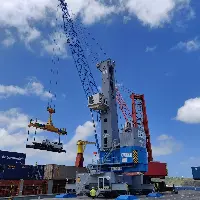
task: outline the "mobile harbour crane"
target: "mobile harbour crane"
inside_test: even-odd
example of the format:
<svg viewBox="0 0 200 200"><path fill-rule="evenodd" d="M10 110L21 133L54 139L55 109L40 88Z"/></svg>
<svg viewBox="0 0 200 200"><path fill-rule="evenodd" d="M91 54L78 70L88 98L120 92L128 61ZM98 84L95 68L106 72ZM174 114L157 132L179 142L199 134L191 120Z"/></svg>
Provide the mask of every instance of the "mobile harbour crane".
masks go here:
<svg viewBox="0 0 200 200"><path fill-rule="evenodd" d="M119 134L118 123L118 119L116 103L116 94L114 72L115 63L109 59L98 64L97 67L102 73L102 93L98 93L93 95L88 98L88 106L89 108L100 112L101 124L101 148L99 157L100 157L98 164L92 164L88 166L89 170L89 173L83 174L77 174L78 181L76 183L76 190L77 194L84 193L88 194L89 191L93 185L97 188L97 194L102 194L105 196L116 195L125 193L127 189L127 181L130 188L130 193L141 192L146 192L148 193L152 191L154 186L151 184L143 184L143 173L147 172L148 166L146 144L146 137L144 131L138 128L132 127L131 123L127 123L125 128ZM141 172L136 176L131 176L125 180L126 176L122 175L126 172Z"/></svg>
<svg viewBox="0 0 200 200"><path fill-rule="evenodd" d="M129 177L130 179L126 181L130 186L130 192L141 191L146 191L148 192L153 190L153 185L149 184L143 184L143 173L147 172L148 168L146 141L145 132L138 127L132 127L129 122L119 135L116 102L116 95L114 75L114 68L115 64L109 59L98 64L97 68L101 71L103 76L102 93L99 93L86 58L77 33L74 27L73 22L68 11L67 4L64 0L59 0L63 15L63 25L65 34L68 39L68 43L85 93L88 100L89 107L93 118L93 111L100 113L101 125L101 149L99 146L96 131L95 132L96 145L100 158L99 163L95 165L88 165L89 173L85 174L77 174L76 189L77 194L84 193L88 193L90 188L93 186L97 187L97 194L104 194L104 196L116 193L122 193L126 191L126 184L124 183L124 172L134 172L141 175Z"/></svg>

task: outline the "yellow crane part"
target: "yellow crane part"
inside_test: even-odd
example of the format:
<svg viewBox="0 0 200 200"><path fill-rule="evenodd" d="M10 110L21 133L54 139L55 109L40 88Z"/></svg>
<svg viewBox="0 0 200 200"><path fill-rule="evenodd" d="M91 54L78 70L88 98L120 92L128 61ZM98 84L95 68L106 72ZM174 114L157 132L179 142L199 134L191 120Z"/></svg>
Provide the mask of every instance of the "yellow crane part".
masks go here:
<svg viewBox="0 0 200 200"><path fill-rule="evenodd" d="M49 118L47 123L45 124L43 124L37 123L37 120L34 124L32 119L31 119L29 124L28 127L35 127L37 130L37 128L48 131L56 133L60 135L67 135L67 133L66 128L61 129L57 128L53 125L52 118L52 114L55 113L55 109L51 108L52 107L47 107L47 111L49 112Z"/></svg>
<svg viewBox="0 0 200 200"><path fill-rule="evenodd" d="M77 142L77 154L80 153L82 153L83 154L85 150L86 145L89 144L97 144L94 142L92 142L79 140Z"/></svg>

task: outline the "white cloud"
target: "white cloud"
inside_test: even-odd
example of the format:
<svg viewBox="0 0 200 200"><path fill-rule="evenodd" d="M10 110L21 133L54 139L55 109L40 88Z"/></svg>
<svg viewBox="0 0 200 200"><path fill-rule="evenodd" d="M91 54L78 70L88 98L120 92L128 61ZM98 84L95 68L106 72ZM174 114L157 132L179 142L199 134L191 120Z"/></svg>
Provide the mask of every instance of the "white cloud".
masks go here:
<svg viewBox="0 0 200 200"><path fill-rule="evenodd" d="M173 139L172 136L169 136L165 134L160 135L157 139L159 141L161 141Z"/></svg>
<svg viewBox="0 0 200 200"><path fill-rule="evenodd" d="M14 28L18 31L20 39L24 40L26 44L27 43L31 42L39 38L41 34L40 30L36 26L37 22L45 24L43 23L50 22L52 25L56 23L51 19L59 16L60 12L57 12L57 6L59 3L59 1L45 0L0 0L1 7L0 8L0 26L4 28ZM84 23L90 24L95 22L99 20L113 12L114 12L114 6L110 6L108 7L101 3L97 1L85 0L78 0L74 1L72 0L67 1L70 10L73 10L74 15L81 15ZM59 19L61 22L62 20L60 17Z"/></svg>
<svg viewBox="0 0 200 200"><path fill-rule="evenodd" d="M43 47L44 50L48 53L52 55L62 56L60 57L65 58L67 57L67 51L66 47L67 41L66 35L62 32L61 31L59 32L53 33L53 34L49 36L49 40L46 39L41 41L41 43Z"/></svg>
<svg viewBox="0 0 200 200"><path fill-rule="evenodd" d="M1 3L0 12L0 21L1 27L11 28L15 28L18 32L20 34L20 38L24 39L26 43L35 39L40 35L38 30L34 27L32 26L34 22L38 22L46 18L48 14L47 10L55 10L56 6L56 2L55 1L47 0L12 0L4 1L6 0L1 0L0 3Z"/></svg>
<svg viewBox="0 0 200 200"><path fill-rule="evenodd" d="M66 99L67 97L67 95L63 93L62 96L63 99Z"/></svg>
<svg viewBox="0 0 200 200"><path fill-rule="evenodd" d="M152 52L156 50L157 46L155 46L151 47L147 46L145 52Z"/></svg>
<svg viewBox="0 0 200 200"><path fill-rule="evenodd" d="M193 167L198 167L200 162L200 157L196 157L192 156L188 158L181 162L179 163L182 165L186 165L188 168Z"/></svg>
<svg viewBox="0 0 200 200"><path fill-rule="evenodd" d="M159 27L165 24L170 22L175 12L180 12L184 9L186 10L185 17L190 18L195 15L194 12L190 6L190 0L124 0L110 1L109 4L105 1L89 0L68 0L67 3L71 15L71 9L75 15L75 16L80 15L84 24L92 24L109 17L112 14L118 14L124 13L124 15L133 16L137 17L144 25L148 25L151 27ZM29 43L43 37L46 39L45 35L41 35L41 25L45 25L45 28L47 23L55 28L55 20L51 20L57 17L60 22L63 20L58 16L62 15L60 9L57 10L58 1L46 0L0 0L0 28L11 29L18 32L19 38L25 42L26 46L29 46Z"/></svg>
<svg viewBox="0 0 200 200"><path fill-rule="evenodd" d="M102 87L100 86L98 86L98 91L101 92L102 92Z"/></svg>
<svg viewBox="0 0 200 200"><path fill-rule="evenodd" d="M87 2L84 7L84 11L80 13L83 19L83 23L87 24L91 24L96 22L107 16L116 12L117 8L114 6L106 6L103 4L97 1L93 0L94 1L87 1Z"/></svg>
<svg viewBox="0 0 200 200"><path fill-rule="evenodd" d="M193 40L190 40L183 42L182 41L178 43L175 47L172 48L172 50L179 49L187 52L191 52L196 51L200 49L200 40L199 42L198 38L194 38Z"/></svg>
<svg viewBox="0 0 200 200"><path fill-rule="evenodd" d="M174 139L172 136L169 136L165 134L160 135L157 139L158 143L158 145L154 146L153 144L152 149L152 151L154 156L160 156L169 155L178 151L182 148L182 144Z"/></svg>
<svg viewBox="0 0 200 200"><path fill-rule="evenodd" d="M200 98L192 98L187 100L186 100L183 106L178 109L176 118L175 119L183 122L192 124L199 123L200 123Z"/></svg>
<svg viewBox="0 0 200 200"><path fill-rule="evenodd" d="M52 96L53 95L46 91L45 91L44 87L40 82L36 81L30 81L26 86L22 88L22 87L11 85L0 85L0 98L7 98L11 96L18 95L35 95L41 97L43 99L51 98Z"/></svg>
<svg viewBox="0 0 200 200"><path fill-rule="evenodd" d="M27 126L29 122L30 117L19 110L19 109L14 108L7 111L0 112L0 142L1 150L6 150L13 151L22 152L27 154L27 164L33 164L37 161L41 164L48 164L46 163L53 164L51 163L63 164L74 163L76 156L76 144L77 140L87 140L88 137L92 136L94 130L92 122L87 122L84 124L77 127L75 134L69 142L65 143L64 141L64 147L67 151L67 154L63 153L61 154L44 151L34 150L25 148L26 141L27 137ZM85 161L91 162L91 155L85 154ZM40 135L39 135L36 137L36 141L41 141L45 137ZM33 138L33 134L29 139L31 141Z"/></svg>
<svg viewBox="0 0 200 200"><path fill-rule="evenodd" d="M191 17L191 13L195 13L194 12L190 6L190 0L139 0L120 0L121 2L124 6L129 12L131 14L137 17L144 25L148 25L151 27L161 27L166 23L170 23L172 19L174 13L177 11L181 12L184 9L188 10L186 15L190 15Z"/></svg>
<svg viewBox="0 0 200 200"><path fill-rule="evenodd" d="M13 35L12 34L9 30L5 30L6 36L6 37L2 42L3 45L7 47L10 47L11 46L16 42Z"/></svg>
<svg viewBox="0 0 200 200"><path fill-rule="evenodd" d="M124 16L123 19L123 23L126 24L131 20L131 17L129 16Z"/></svg>

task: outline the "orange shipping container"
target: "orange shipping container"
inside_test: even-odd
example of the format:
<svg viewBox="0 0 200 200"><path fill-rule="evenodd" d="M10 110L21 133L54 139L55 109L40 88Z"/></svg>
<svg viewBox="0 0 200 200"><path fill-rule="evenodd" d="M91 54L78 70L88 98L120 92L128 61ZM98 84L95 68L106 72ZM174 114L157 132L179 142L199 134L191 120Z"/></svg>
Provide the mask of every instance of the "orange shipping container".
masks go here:
<svg viewBox="0 0 200 200"><path fill-rule="evenodd" d="M76 177L76 172L80 173L84 173L88 171L87 170L86 168L78 168L74 166L57 165L53 164L48 164L50 165L46 165L44 169L44 179L49 180L60 180L71 179L75 179Z"/></svg>

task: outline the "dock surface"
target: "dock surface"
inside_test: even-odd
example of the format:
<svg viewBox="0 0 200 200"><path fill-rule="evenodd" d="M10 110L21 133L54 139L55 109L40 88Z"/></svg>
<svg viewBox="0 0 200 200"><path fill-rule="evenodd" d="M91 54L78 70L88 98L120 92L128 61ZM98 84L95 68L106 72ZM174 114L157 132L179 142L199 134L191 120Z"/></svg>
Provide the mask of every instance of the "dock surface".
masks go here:
<svg viewBox="0 0 200 200"><path fill-rule="evenodd" d="M179 191L179 194L167 194L159 198L157 198L155 199L168 200L183 200L187 199L194 200L199 200L200 198L200 191L190 191L186 190L184 191ZM75 198L62 198L62 200L92 200L92 198L86 197L79 197ZM141 196L138 196L138 199L145 200L151 200L156 198ZM58 198L45 198L45 200L58 200ZM96 200L106 200L108 199L102 198L96 198Z"/></svg>

